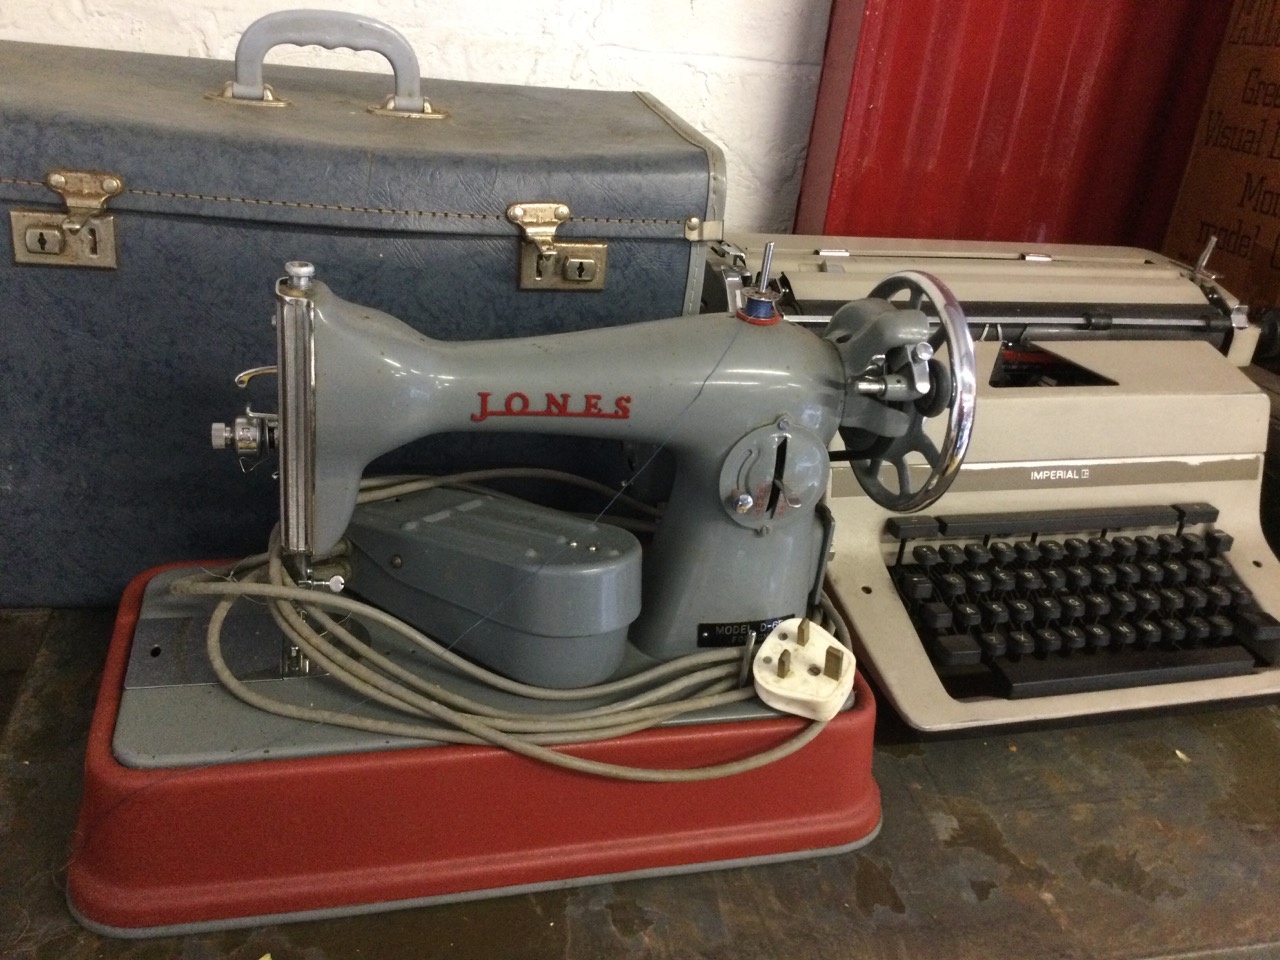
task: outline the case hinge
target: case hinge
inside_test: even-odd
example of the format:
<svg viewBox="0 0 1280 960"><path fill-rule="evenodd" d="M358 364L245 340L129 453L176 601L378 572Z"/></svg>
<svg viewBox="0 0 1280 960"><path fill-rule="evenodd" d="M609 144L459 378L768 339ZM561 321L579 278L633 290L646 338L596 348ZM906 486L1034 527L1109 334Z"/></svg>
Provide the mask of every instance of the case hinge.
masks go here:
<svg viewBox="0 0 1280 960"><path fill-rule="evenodd" d="M66 208L65 212L46 210L11 210L11 222L15 262L22 263L114 269L118 266L114 215L105 213L107 201L125 190L123 178L116 174L97 171L53 170L45 178L45 185L62 197Z"/></svg>
<svg viewBox="0 0 1280 960"><path fill-rule="evenodd" d="M518 202L510 205L506 212L508 219L521 228L523 235L519 260L520 288L552 290L601 290L604 286L607 263L607 242L564 241L556 238L559 225L572 217L568 204L553 202Z"/></svg>
<svg viewBox="0 0 1280 960"><path fill-rule="evenodd" d="M724 222L719 220L704 220L694 215L686 219L684 226L684 233L687 240L696 242L701 241L722 241L724 237Z"/></svg>

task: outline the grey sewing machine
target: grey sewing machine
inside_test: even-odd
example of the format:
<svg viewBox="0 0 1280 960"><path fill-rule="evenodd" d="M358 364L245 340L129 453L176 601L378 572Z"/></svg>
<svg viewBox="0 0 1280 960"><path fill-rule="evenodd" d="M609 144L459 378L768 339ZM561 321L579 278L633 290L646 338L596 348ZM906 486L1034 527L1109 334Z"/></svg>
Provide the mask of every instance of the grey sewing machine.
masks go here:
<svg viewBox="0 0 1280 960"><path fill-rule="evenodd" d="M297 262L277 284L278 410L214 425L213 442L249 460L278 452L282 524L267 554L226 569L148 571L125 594L86 765L85 799L68 883L71 905L88 924L126 935L376 910L484 895L849 851L876 836L880 797L870 769L876 702L855 667L844 623L822 592L833 523L825 509L833 437L922 447L934 468L902 490L869 479L868 492L889 502L928 502L950 484L966 447L973 415L972 349L963 317L945 288L922 273L897 276L839 312L823 338L780 320L766 267L728 312L595 331L489 342L435 342L388 315L342 300ZM643 505L653 535L644 549L609 504L586 518L470 485L493 474L363 478L370 460L417 437L446 431L465 436L494 431L597 437L669 453L675 469L665 503ZM921 419L946 420L944 442L922 441ZM931 337L923 304L944 321Z"/></svg>
<svg viewBox="0 0 1280 960"><path fill-rule="evenodd" d="M827 448L839 429L849 442L925 449L932 468L925 480L886 485L874 469L859 473L871 495L898 509L915 509L939 497L959 468L973 420L972 346L962 314L947 290L926 274L902 274L840 311L822 337L779 321L766 265L755 288L741 291L728 312L565 335L487 342L433 342L389 315L345 302L315 278L311 265L292 263L278 286L279 413L241 416L232 426L214 425L215 445L234 447L243 457L279 449L282 545L298 578L310 581L313 557L331 550L345 534L355 547L341 575L351 589L511 676L550 685L579 685L604 679L618 667L627 635L640 653L657 660L767 634L782 619L806 615L821 588L832 523L821 506L830 476ZM677 464L668 503L642 563L620 533L546 531L550 519L514 518L500 503L470 499L356 506L361 474L373 458L426 434L495 430L599 437L666 448ZM487 545L473 567L450 543L483 536L474 522L485 514L536 561L504 565ZM936 450L919 425L945 412L945 436ZM521 522L560 543L556 549L522 539ZM529 626L545 621L554 596L562 601L566 623ZM944 322L931 336L921 304L925 297ZM517 586L536 600L523 604L503 601ZM501 626L515 606L526 610L522 622ZM911 299L896 306L885 299L902 293ZM538 580L555 581L539 594Z"/></svg>

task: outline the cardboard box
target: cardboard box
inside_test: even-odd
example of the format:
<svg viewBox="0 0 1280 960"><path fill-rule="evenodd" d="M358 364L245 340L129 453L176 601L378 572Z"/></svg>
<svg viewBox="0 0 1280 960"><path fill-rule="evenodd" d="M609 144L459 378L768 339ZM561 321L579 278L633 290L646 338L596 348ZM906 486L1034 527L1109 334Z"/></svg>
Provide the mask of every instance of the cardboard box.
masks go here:
<svg viewBox="0 0 1280 960"><path fill-rule="evenodd" d="M1211 237L1217 236L1217 244L1209 262L1209 270L1222 275L1222 284L1256 311L1280 305L1280 0L1236 0L1211 82L1196 139L1166 237L1164 253L1185 263L1195 263Z"/></svg>

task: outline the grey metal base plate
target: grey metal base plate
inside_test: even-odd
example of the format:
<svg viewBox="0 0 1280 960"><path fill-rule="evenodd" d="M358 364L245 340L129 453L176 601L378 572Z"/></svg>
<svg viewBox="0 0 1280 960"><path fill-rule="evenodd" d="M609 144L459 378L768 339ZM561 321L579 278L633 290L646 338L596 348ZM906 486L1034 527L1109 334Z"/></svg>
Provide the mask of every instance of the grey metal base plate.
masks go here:
<svg viewBox="0 0 1280 960"><path fill-rule="evenodd" d="M168 585L190 571L160 573L148 583L134 637L113 739L114 756L122 765L138 768L165 768L315 756L423 746L423 740L374 734L331 725L303 722L266 713L238 700L220 684L209 663L206 648L206 630L215 600L171 594ZM233 673L265 695L289 703L403 721L403 716L362 700L327 675L280 678L282 636L262 604L242 600L223 624L223 656ZM376 650L469 696L497 706L509 706L532 711L557 709L556 704L526 699L496 691L432 664L400 637L374 629L370 638ZM777 715L755 700L689 715L674 722L687 723L756 719ZM630 647L618 675L627 675L653 663Z"/></svg>

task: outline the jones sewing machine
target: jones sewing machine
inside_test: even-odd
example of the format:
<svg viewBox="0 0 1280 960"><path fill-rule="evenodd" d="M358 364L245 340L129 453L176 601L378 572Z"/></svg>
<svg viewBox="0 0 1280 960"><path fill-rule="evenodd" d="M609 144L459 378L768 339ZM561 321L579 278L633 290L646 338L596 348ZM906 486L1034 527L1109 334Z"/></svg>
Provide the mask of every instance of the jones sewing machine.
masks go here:
<svg viewBox="0 0 1280 960"><path fill-rule="evenodd" d="M767 265L726 312L569 334L485 342L435 342L386 314L342 300L304 263L289 263L276 291L278 409L214 425L213 441L248 462L274 451L279 472L281 521L267 554L221 570L167 570L137 581L126 598L89 757L81 835L69 877L70 902L86 922L118 933L171 931L278 916L317 916L589 880L851 850L879 828L879 796L869 769L875 702L856 669L843 616L823 592L834 529L824 504L830 480L829 447L839 432L902 438L927 417L945 420L944 437L913 502L928 504L956 477L973 421L972 341L957 303L934 277L905 271L841 310L822 338L782 320ZM424 435L494 431L598 437L670 456L675 470L660 505L635 502L630 482L585 518L474 486L512 471L361 479L371 459ZM296 816L303 794L308 814L347 825L343 844L310 844L311 819ZM520 818L493 797L518 790ZM624 502L637 515L611 522ZM154 837L156 818L177 826Z"/></svg>

